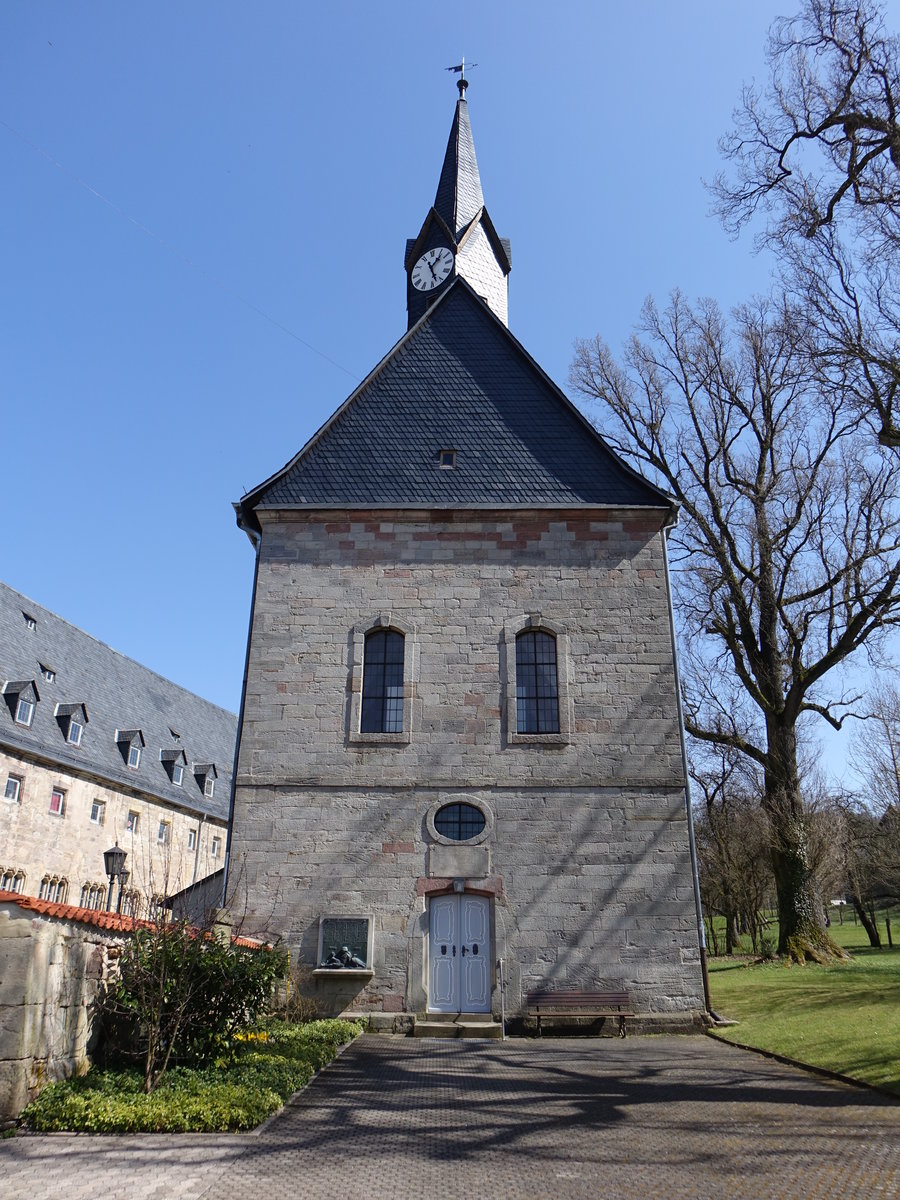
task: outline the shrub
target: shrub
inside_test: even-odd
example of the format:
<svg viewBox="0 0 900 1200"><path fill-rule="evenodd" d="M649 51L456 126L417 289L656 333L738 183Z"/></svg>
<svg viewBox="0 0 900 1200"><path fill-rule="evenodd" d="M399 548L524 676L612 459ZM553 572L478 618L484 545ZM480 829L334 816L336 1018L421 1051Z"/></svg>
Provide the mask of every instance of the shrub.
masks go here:
<svg viewBox="0 0 900 1200"><path fill-rule="evenodd" d="M267 1039L236 1042L233 1056L199 1068L174 1067L167 1071L154 1091L146 1093L142 1071L133 1068L119 1071L92 1069L88 1074L48 1086L21 1114L30 1127L38 1131L131 1132L208 1132L251 1129L276 1110L334 1056L338 1048L361 1032L360 1024L331 1019L295 1027L276 1021L267 1027Z"/></svg>
<svg viewBox="0 0 900 1200"><path fill-rule="evenodd" d="M254 949L221 942L180 923L157 923L136 930L121 954L118 978L112 982L102 1001L108 1058L140 1059L143 1063L145 1092L156 1087L171 1061L203 1062L228 1049L239 1026L256 1019L266 1008L276 981L285 975L288 955L270 947Z"/></svg>

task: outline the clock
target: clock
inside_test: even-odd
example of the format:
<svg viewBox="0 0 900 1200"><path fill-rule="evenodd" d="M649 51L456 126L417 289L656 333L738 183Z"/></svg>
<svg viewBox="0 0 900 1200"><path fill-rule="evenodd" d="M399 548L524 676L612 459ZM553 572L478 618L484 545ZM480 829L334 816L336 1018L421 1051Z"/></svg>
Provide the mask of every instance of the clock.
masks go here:
<svg viewBox="0 0 900 1200"><path fill-rule="evenodd" d="M418 291L426 292L434 289L446 280L452 270L454 262L454 255L448 247L437 247L425 252L417 261L412 269L411 276L413 285Z"/></svg>

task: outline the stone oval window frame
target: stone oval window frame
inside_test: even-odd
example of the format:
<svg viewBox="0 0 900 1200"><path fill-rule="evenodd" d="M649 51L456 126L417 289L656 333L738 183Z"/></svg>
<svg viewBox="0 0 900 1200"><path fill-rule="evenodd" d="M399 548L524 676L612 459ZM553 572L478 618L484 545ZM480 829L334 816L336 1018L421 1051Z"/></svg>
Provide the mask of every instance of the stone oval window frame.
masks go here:
<svg viewBox="0 0 900 1200"><path fill-rule="evenodd" d="M430 839L437 844L456 847L465 846L475 846L483 843L493 836L494 824L494 814L490 805L481 798L473 799L469 794L449 794L432 803L426 813L426 826ZM465 804L480 811L485 819L484 829L474 837L463 841L449 838L438 831L435 825L435 816L442 809L451 804Z"/></svg>

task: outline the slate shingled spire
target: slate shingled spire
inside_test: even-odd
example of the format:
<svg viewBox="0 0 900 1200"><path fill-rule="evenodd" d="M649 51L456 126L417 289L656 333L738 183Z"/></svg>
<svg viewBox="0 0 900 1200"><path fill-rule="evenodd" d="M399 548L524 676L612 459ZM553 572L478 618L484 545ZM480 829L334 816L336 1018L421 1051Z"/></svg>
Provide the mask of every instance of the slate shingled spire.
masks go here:
<svg viewBox="0 0 900 1200"><path fill-rule="evenodd" d="M457 276L464 279L505 325L508 318L508 294L507 277L511 269L509 241L498 236L485 206L465 94L468 83L463 77L457 84L460 90L434 201L416 238L407 240L406 253L408 323L410 329ZM435 281L434 266L439 257L449 268Z"/></svg>
<svg viewBox="0 0 900 1200"><path fill-rule="evenodd" d="M462 233L484 205L484 201L466 100L461 88L434 202L434 209L458 239Z"/></svg>

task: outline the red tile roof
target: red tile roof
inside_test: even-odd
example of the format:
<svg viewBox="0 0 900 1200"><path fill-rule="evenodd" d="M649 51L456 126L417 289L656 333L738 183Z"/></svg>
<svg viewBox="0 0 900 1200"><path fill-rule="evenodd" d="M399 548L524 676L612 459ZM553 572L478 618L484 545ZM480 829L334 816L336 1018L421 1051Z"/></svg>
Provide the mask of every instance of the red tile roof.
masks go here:
<svg viewBox="0 0 900 1200"><path fill-rule="evenodd" d="M75 905L50 901L0 889L0 902L11 902L17 904L20 908L37 913L43 916L75 921L113 932L128 933L138 929L149 929L155 927L155 922L112 912L90 909ZM231 938L234 945L257 949L266 943L241 936ZM203 936L211 936L207 931Z"/></svg>

